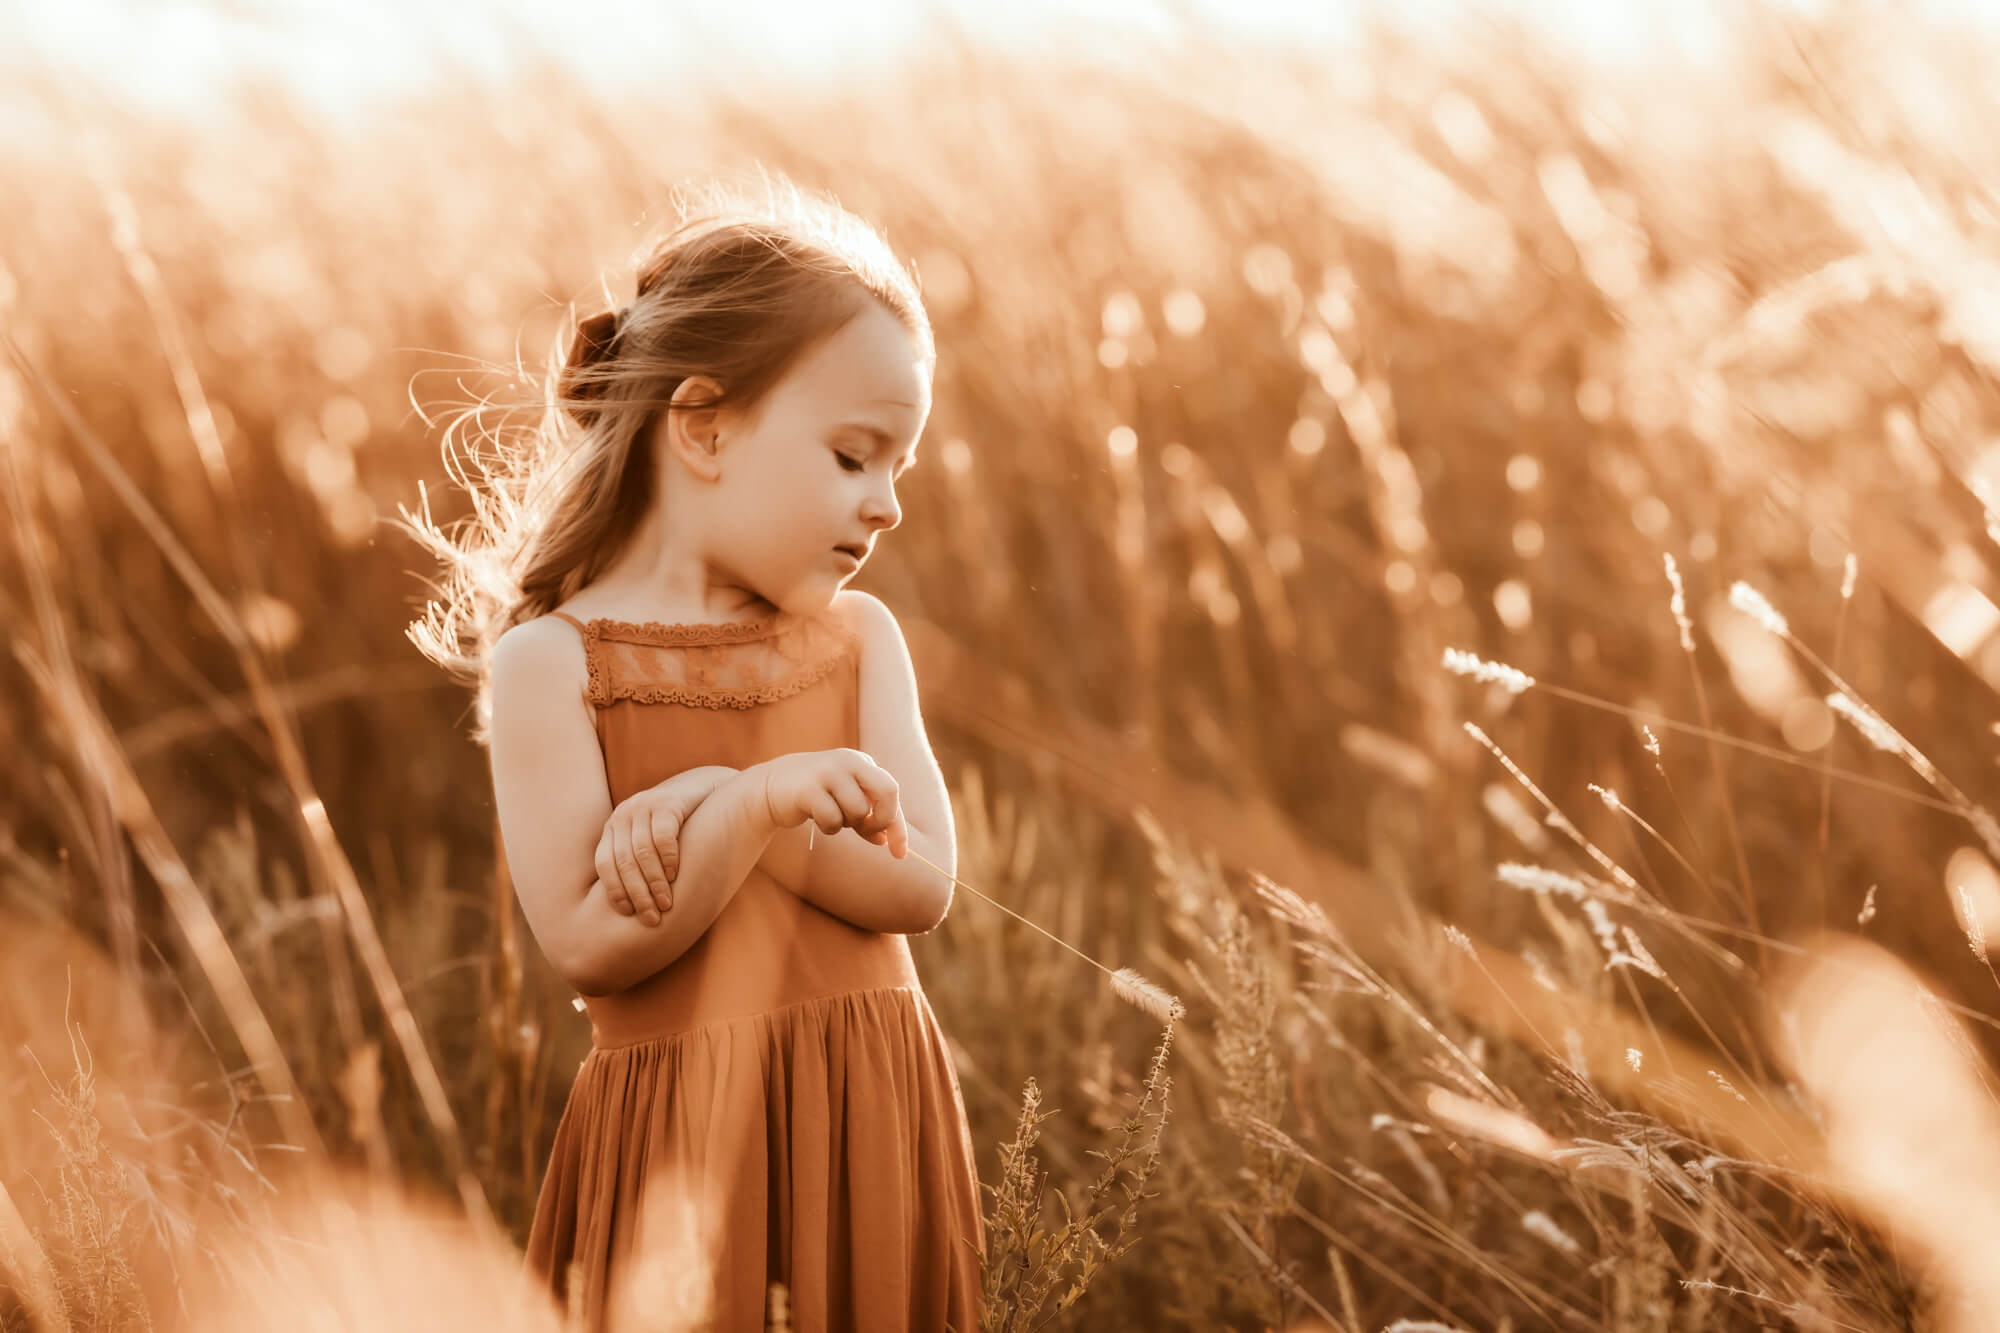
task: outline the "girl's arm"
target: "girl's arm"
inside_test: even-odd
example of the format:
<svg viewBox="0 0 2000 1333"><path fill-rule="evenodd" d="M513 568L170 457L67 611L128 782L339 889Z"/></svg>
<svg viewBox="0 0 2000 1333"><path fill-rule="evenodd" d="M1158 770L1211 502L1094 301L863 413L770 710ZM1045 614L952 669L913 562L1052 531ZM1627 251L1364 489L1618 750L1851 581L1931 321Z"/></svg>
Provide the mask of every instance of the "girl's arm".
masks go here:
<svg viewBox="0 0 2000 1333"><path fill-rule="evenodd" d="M594 851L614 810L584 688L586 668L581 640L557 618L542 617L511 627L494 647L490 664L492 703L490 757L503 849L517 898L540 949L562 979L583 995L613 992L678 957L716 917L764 848L757 836L769 828L761 789L720 787L688 821L690 861L683 864L678 908L664 924L651 926L615 910L597 873ZM733 877L724 872L740 862Z"/></svg>
<svg viewBox="0 0 2000 1333"><path fill-rule="evenodd" d="M933 881L943 878L920 863L898 859L848 827L829 835L810 822L774 831L756 867L785 889L860 928L888 933L917 933L934 927L934 896L920 880L914 886L906 882L913 867ZM678 855L682 866L687 864L688 819L712 797L707 788L718 791L736 771L717 766L680 775L668 781L687 784L678 848L660 847L662 858ZM910 845L943 864L931 838L911 827ZM681 879L674 879L673 907L661 920L670 924L678 914L682 900ZM613 910L630 916L623 893L610 894Z"/></svg>
<svg viewBox="0 0 2000 1333"><path fill-rule="evenodd" d="M571 981L582 995L603 995L627 988L669 966L703 935L757 865L778 830L769 813L762 772L755 768L734 774L703 799L682 824L679 837L679 871L673 882L673 906L656 926L619 913L608 903L601 880L593 884L577 914L577 928L583 936L581 976Z"/></svg>
<svg viewBox="0 0 2000 1333"><path fill-rule="evenodd" d="M946 873L914 857L899 858L847 827L828 835L809 822L765 833L755 867L808 902L864 930L906 934L924 933L939 925L951 904L957 849L948 793L923 728L912 665L901 631L888 607L870 595L849 590L836 605L862 640L859 674L861 750L895 777L911 848ZM682 870L673 887L674 908L665 915L664 924L676 926L691 854L689 817L683 819L679 853ZM722 795L724 787L696 807L698 811ZM763 766L754 766L738 776L759 775ZM712 914L694 930L689 942L712 920Z"/></svg>
<svg viewBox="0 0 2000 1333"><path fill-rule="evenodd" d="M950 901L951 881L914 857L896 858L883 846L868 841L850 827L829 835L808 824L782 830L773 838L758 866L772 879L820 909L864 930L901 934L923 934L940 924ZM919 829L907 819L911 848L943 867L954 863L935 837Z"/></svg>
<svg viewBox="0 0 2000 1333"><path fill-rule="evenodd" d="M948 791L924 730L912 663L901 629L888 607L870 594L846 589L836 597L835 610L859 636L859 748L898 781L898 800L909 830L910 850L933 862L943 873L913 856L898 858L849 827L827 836L810 823L780 831L771 841L759 866L770 876L816 906L864 929L903 934L924 933L940 924L951 905L956 869L956 844Z"/></svg>

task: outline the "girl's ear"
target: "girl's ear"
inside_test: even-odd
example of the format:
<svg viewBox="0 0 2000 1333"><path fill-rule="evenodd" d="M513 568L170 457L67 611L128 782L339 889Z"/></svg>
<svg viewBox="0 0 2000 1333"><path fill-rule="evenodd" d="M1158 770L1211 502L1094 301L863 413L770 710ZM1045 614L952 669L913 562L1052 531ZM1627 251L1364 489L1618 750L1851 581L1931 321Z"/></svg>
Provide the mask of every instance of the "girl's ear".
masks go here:
<svg viewBox="0 0 2000 1333"><path fill-rule="evenodd" d="M661 424L661 444L691 472L704 479L713 480L719 470L720 434L725 408L704 406L718 394L722 387L709 376L695 375L682 380L671 396L672 408L664 414Z"/></svg>

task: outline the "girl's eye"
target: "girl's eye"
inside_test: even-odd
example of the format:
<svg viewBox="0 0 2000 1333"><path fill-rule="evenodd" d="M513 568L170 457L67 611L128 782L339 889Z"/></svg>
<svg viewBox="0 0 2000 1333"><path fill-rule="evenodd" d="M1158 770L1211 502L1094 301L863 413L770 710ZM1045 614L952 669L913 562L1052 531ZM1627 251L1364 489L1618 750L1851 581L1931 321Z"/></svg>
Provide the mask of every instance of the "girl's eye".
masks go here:
<svg viewBox="0 0 2000 1333"><path fill-rule="evenodd" d="M840 463L844 470L852 472L865 470L866 460L857 459L845 454L837 454Z"/></svg>

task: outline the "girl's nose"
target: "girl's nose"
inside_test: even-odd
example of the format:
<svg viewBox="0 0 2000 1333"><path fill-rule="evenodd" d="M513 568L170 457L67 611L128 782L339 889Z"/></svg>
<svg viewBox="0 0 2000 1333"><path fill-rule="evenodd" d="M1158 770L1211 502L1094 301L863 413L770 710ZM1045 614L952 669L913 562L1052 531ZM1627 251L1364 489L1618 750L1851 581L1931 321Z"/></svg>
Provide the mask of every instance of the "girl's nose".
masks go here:
<svg viewBox="0 0 2000 1333"><path fill-rule="evenodd" d="M893 491L885 492L878 490L870 495L863 508L865 521L884 530L892 529L900 523L901 511Z"/></svg>

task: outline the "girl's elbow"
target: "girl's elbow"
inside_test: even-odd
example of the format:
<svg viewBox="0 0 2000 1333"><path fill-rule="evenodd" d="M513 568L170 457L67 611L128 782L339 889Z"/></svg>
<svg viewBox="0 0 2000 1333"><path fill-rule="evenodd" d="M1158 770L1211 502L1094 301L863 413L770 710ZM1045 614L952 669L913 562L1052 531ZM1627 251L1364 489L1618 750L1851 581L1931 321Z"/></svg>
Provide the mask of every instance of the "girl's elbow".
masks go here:
<svg viewBox="0 0 2000 1333"><path fill-rule="evenodd" d="M928 933L942 924L953 902L956 883L957 849L952 839L933 840L926 837L924 842L936 844L922 848L934 866L912 858L908 862L920 877L915 881L910 895L912 915L920 924L907 933L915 934Z"/></svg>
<svg viewBox="0 0 2000 1333"><path fill-rule="evenodd" d="M561 957L550 960L565 983L580 995L592 998L612 993L618 988L608 980L604 970L602 960L580 948L574 948Z"/></svg>
<svg viewBox="0 0 2000 1333"><path fill-rule="evenodd" d="M914 898L910 906L910 927L902 933L914 935L929 933L943 924L953 901L952 886L947 883L941 890L928 887Z"/></svg>

